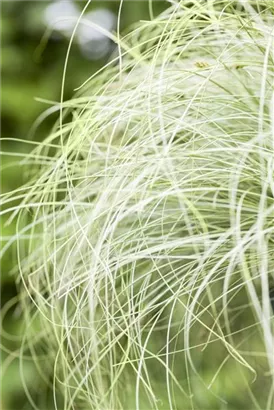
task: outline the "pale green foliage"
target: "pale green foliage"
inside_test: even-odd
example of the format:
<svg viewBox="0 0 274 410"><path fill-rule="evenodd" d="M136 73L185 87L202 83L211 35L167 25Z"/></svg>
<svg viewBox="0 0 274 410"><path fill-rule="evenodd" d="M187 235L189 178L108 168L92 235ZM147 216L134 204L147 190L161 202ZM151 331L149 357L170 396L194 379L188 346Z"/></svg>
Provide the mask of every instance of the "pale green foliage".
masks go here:
<svg viewBox="0 0 274 410"><path fill-rule="evenodd" d="M274 13L272 1L219 1L174 2L170 9L153 21L143 22L119 42L120 55L83 86L74 99L61 105L61 120L46 141L37 147L28 158L37 165L35 178L24 188L12 194L22 198L21 205L15 207L12 218L18 217L18 236L30 235L29 247L25 251L18 245L19 266L27 297L22 296L27 321L41 320L39 337L49 349L49 369L54 366L55 382L64 393L64 409L195 409L231 408L243 393L242 408L273 409L273 379L274 359L272 317L269 294L274 268L274 134L273 93L274 69L273 59ZM225 372L235 367L235 380L225 380ZM26 223L30 212L33 219Z"/></svg>

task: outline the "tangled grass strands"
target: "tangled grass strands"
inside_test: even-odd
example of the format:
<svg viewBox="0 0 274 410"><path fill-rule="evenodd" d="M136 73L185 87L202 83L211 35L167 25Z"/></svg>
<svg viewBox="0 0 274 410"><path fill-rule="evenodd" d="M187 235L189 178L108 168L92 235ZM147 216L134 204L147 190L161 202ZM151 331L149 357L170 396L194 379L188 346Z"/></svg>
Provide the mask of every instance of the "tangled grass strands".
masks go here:
<svg viewBox="0 0 274 410"><path fill-rule="evenodd" d="M274 140L273 136L274 66L273 58L274 12L272 1L182 1L175 3L161 15L148 22L141 22L123 37L116 36L120 52L114 60L80 86L74 99L58 105L62 115L48 138L36 147L22 163L32 165L34 174L27 185L1 198L9 222L16 218L17 234L7 239L3 252L16 240L22 288L22 310L29 325L25 344L45 378L54 369L53 392L57 409L154 409L273 408L273 317L269 292L273 283L274 261ZM62 405L56 395L59 390L63 392ZM235 380L226 379L233 372Z"/></svg>

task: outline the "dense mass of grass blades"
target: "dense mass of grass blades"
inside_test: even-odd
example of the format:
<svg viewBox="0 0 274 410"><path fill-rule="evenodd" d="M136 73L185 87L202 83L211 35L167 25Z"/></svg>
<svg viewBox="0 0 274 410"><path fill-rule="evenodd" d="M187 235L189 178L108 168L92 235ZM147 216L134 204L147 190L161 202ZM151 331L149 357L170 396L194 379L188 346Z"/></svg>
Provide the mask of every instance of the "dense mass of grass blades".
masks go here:
<svg viewBox="0 0 274 410"><path fill-rule="evenodd" d="M18 258L22 284L22 306L28 324L26 345L32 352L43 375L54 372L53 387L63 392L64 402L55 406L59 409L141 409L273 409L274 379L273 319L269 294L274 274L274 52L274 5L272 0L250 0L186 1L173 2L167 11L152 21L142 22L123 38L118 38L119 56L83 85L73 100L61 103L60 121L47 139L35 148L27 159L34 173L27 185L5 197L3 203L20 199L22 204L7 208L13 218L17 218L18 234L9 241L18 241ZM27 237L27 248L20 239Z"/></svg>

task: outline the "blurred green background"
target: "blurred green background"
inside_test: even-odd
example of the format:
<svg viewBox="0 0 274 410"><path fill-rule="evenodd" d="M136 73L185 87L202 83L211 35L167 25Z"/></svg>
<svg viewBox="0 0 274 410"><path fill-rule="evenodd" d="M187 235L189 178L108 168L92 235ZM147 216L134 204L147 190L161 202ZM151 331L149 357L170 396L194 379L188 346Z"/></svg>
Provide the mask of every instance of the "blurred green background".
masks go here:
<svg viewBox="0 0 274 410"><path fill-rule="evenodd" d="M48 117L32 133L35 120L52 105L37 100L37 98L56 102L60 101L61 83L65 57L73 27L87 1L65 1L61 0L43 1L17 1L9 0L2 2L1 22L2 34L1 58L2 81L2 134L2 170L2 192L10 191L24 183L24 174L18 162L22 162L24 153L29 152L32 146L23 141L40 141L48 134L58 115L56 112ZM17 355L23 333L23 321L17 299L16 282L19 276L16 270L16 257L15 246L11 246L1 260L1 306L3 323L2 342L2 390L0 408L6 410L33 409L25 391L26 386L35 404L40 410L52 410L54 407L49 389L37 374L35 364L30 360L24 360L22 371ZM74 40L70 55L65 90L65 100L73 96L73 90L110 59L116 47L113 43L89 25L81 25ZM104 1L92 1L84 18L111 31L116 31L119 1ZM141 19L149 19L151 11L148 0L139 1L125 0L123 4L120 27L122 31L131 24ZM2 229L2 247L7 241L7 237L15 231L15 220L10 226L5 224L7 218L3 218L1 223ZM157 1L153 0L153 13L156 15L167 7L168 3L163 0ZM21 371L26 384L22 382ZM22 156L14 156L18 152Z"/></svg>

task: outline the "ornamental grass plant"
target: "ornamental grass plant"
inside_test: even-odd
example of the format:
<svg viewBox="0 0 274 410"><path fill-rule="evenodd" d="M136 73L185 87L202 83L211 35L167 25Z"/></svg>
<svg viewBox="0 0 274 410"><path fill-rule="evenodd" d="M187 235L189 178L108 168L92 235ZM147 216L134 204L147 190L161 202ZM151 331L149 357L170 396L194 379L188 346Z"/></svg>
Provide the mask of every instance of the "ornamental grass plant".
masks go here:
<svg viewBox="0 0 274 410"><path fill-rule="evenodd" d="M42 376L51 381L53 397L62 392L63 399L56 398L56 408L65 410L234 409L274 409L274 363L273 312L271 306L274 265L274 5L272 0L172 1L166 11L150 20L138 23L124 34L110 35L117 45L117 52L108 64L85 82L77 91L73 99L59 102L60 118L50 135L21 162L29 167L29 183L3 197L4 213L9 213L8 222L17 219L17 232L6 243L3 252L16 240L17 246L21 310L25 317L26 335L21 350L30 352ZM65 86L65 65L62 94Z"/></svg>

